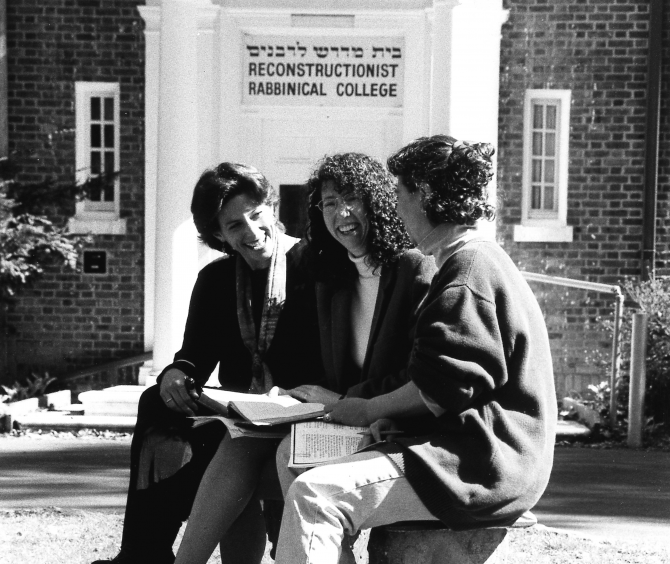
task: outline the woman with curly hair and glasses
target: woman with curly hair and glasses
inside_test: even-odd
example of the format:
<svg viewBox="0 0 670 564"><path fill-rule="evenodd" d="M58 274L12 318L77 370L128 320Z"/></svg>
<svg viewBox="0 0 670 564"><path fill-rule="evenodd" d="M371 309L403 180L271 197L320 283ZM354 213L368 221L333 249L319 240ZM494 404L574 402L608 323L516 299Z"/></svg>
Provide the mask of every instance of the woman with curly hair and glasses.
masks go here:
<svg viewBox="0 0 670 564"><path fill-rule="evenodd" d="M329 403L341 397L372 397L400 387L407 382L405 369L413 341L411 332L418 311L436 270L434 260L415 250L409 250L410 242L403 225L396 212L395 180L381 163L363 154L347 153L327 157L319 165L309 180L309 225L304 259L315 280L321 352L326 376L315 375L316 384L293 387L286 392L303 401ZM222 443L204 475L175 563L205 564L220 538L230 536L230 530L248 498L243 492L253 492L257 487L258 477L269 456L274 462L275 450L256 443L268 443L263 439L249 439L244 447L250 452L243 457L246 465L232 464L230 452L234 449L239 455L241 438ZM286 488L296 476L283 463L280 467L280 480ZM287 450L288 440L279 449ZM230 556L221 554L225 562Z"/></svg>
<svg viewBox="0 0 670 564"><path fill-rule="evenodd" d="M302 401L329 403L343 397L373 397L392 390L406 383L405 367L412 344L412 330L418 309L435 272L434 260L415 250L410 250L410 240L396 210L395 178L376 160L361 153L346 153L329 156L320 162L308 181L309 197L306 261L316 280L317 303L322 352L326 374L324 385L303 385L288 392Z"/></svg>
<svg viewBox="0 0 670 564"><path fill-rule="evenodd" d="M345 398L326 406L326 419L342 424L369 426L376 440L391 425L405 433L337 462L309 470L294 481L286 497L276 564L336 564L346 534L399 521L436 520L455 530L509 525L536 503L547 484L552 464L557 414L549 343L542 314L530 288L503 249L477 232L477 220L493 218L494 209L487 201L487 185L491 178L493 148L488 145L463 143L443 134L411 142L388 160L389 170L398 177L398 212L419 249L435 258L439 270L418 313L412 350L406 368L409 381L399 389L371 398Z"/></svg>

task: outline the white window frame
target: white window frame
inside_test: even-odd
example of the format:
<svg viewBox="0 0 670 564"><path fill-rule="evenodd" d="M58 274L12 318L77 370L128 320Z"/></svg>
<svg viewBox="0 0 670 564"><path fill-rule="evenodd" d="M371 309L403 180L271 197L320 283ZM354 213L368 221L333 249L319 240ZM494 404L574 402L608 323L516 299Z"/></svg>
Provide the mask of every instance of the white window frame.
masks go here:
<svg viewBox="0 0 670 564"><path fill-rule="evenodd" d="M514 242L571 242L573 238L573 227L567 225L568 174L570 119L571 90L543 89L530 89L525 91L523 125L524 129L523 144L522 204L521 225L514 225ZM555 201L557 208L555 213L531 213L532 188L531 183L532 165L533 103L538 101L555 104L557 109L557 129L555 171Z"/></svg>
<svg viewBox="0 0 670 564"><path fill-rule="evenodd" d="M91 177L91 125L90 110L92 97L114 98L113 122L114 128L114 172L118 174L120 159L120 84L115 82L75 82L75 118L76 152L75 161L76 181L79 185ZM76 203L76 215L68 221L71 233L124 234L126 230L126 220L120 218L120 183L117 175L113 183L114 194L113 201L105 202L86 200ZM101 125L104 119L104 102L101 106ZM100 134L104 139L104 131Z"/></svg>

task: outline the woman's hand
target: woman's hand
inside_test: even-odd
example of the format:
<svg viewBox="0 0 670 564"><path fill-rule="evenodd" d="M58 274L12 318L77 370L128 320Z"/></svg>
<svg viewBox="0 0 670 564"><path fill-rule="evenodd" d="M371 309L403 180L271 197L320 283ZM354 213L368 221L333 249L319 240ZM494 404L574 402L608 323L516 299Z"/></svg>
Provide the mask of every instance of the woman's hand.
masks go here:
<svg viewBox="0 0 670 564"><path fill-rule="evenodd" d="M287 394L301 401L311 403L318 403L327 404L335 402L339 400L340 394L326 389L317 385L302 385L287 391Z"/></svg>
<svg viewBox="0 0 670 564"><path fill-rule="evenodd" d="M194 415L198 408L196 402L198 395L195 390L187 390L185 383L187 377L180 369L172 368L166 372L162 379L160 387L160 395L167 407L174 411L190 416Z"/></svg>
<svg viewBox="0 0 670 564"><path fill-rule="evenodd" d="M358 398L346 398L335 403L328 404L324 408L325 413L324 420L330 422L338 423L351 426L369 426L372 422L368 412L369 400Z"/></svg>
<svg viewBox="0 0 670 564"><path fill-rule="evenodd" d="M366 435L358 448L363 448L375 443L386 441L392 442L394 436L399 431L398 427L394 421L390 419L379 419L370 426L370 435Z"/></svg>

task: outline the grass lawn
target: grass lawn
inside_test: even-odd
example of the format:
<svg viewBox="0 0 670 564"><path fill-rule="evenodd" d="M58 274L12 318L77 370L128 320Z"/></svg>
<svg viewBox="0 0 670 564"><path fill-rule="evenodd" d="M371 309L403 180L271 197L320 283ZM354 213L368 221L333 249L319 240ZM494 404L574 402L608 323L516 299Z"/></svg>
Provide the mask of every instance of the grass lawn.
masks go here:
<svg viewBox="0 0 670 564"><path fill-rule="evenodd" d="M0 564L88 564L96 559L109 558L117 554L122 525L122 515L76 510L60 510L55 508L0 511ZM509 564L569 564L579 563L606 564L618 563L641 564L660 564L670 562L670 552L663 549L646 547L642 544L597 542L538 527L531 529L510 531L510 554L508 560ZM218 549L207 564L219 564ZM267 551L262 564L272 564Z"/></svg>

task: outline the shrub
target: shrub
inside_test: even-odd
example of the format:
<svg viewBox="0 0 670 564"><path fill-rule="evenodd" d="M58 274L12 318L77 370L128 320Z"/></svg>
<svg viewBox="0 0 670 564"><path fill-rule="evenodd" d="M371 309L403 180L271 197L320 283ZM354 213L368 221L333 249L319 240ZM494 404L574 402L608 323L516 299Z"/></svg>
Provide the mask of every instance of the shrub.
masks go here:
<svg viewBox="0 0 670 564"><path fill-rule="evenodd" d="M648 315L646 369L646 413L653 419L653 423L670 425L670 279L657 279L639 283L625 282L624 288L631 298L638 303L642 312Z"/></svg>
<svg viewBox="0 0 670 564"><path fill-rule="evenodd" d="M56 377L51 377L48 372L41 376L33 373L32 377L28 377L25 384L16 381L13 386L9 387L0 384L2 391L0 393L0 403L10 403L44 395L51 384L56 381Z"/></svg>
<svg viewBox="0 0 670 564"><path fill-rule="evenodd" d="M623 285L624 290L637 307L625 309L621 331L622 361L620 376L617 382L617 430L624 431L627 423L630 369L630 348L632 324L632 314L638 311L648 314L646 369L646 391L645 404L646 426L648 430L663 428L670 431L670 279L656 279L642 282L626 281ZM610 385L607 380L596 386L589 386L592 395L590 399L595 409L602 415L605 422L609 424ZM594 351L592 356L603 369L603 374L610 369L609 360L601 351ZM611 332L613 328L612 320L599 320L599 324Z"/></svg>
<svg viewBox="0 0 670 564"><path fill-rule="evenodd" d="M84 197L90 185L57 185L50 180L28 186L14 181L16 170L11 161L5 158L0 160L0 304L5 304L14 298L18 291L38 278L46 267L60 264L72 269L76 268L79 251L88 238L67 233L64 224L69 212L73 212L75 200Z"/></svg>

